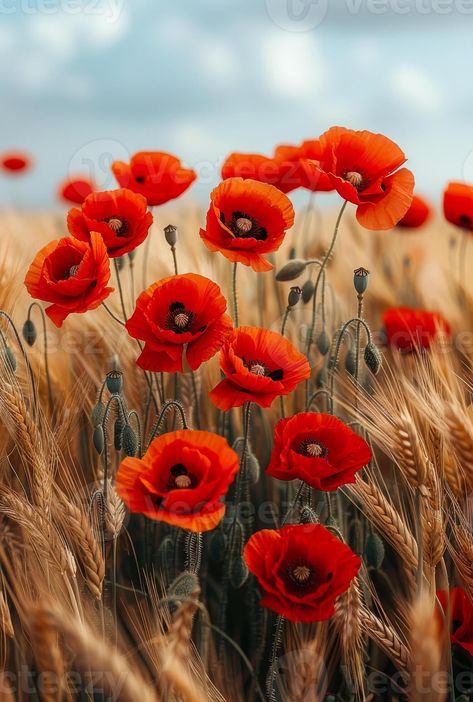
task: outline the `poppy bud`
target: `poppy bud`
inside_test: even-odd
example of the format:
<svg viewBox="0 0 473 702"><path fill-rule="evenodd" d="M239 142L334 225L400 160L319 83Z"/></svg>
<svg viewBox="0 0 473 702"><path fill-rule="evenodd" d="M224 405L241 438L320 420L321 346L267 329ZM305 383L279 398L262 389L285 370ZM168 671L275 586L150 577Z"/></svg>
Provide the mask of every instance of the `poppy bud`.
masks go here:
<svg viewBox="0 0 473 702"><path fill-rule="evenodd" d="M377 533L369 533L366 539L365 546L365 554L368 565L378 569L380 568L383 562L385 554L385 548L382 540Z"/></svg>
<svg viewBox="0 0 473 702"><path fill-rule="evenodd" d="M297 278L302 274L306 267L307 263L304 259L292 259L282 267L276 275L276 280L280 282L284 282L293 280Z"/></svg>
<svg viewBox="0 0 473 702"><path fill-rule="evenodd" d="M370 342L365 348L364 355L364 360L366 365L373 374L373 375L377 375L381 367L382 363L382 358L380 353L378 349L374 343Z"/></svg>
<svg viewBox="0 0 473 702"><path fill-rule="evenodd" d="M121 371L117 370L113 370L107 374L106 378L106 382L107 388L111 394L120 394L122 389L123 381L123 375Z"/></svg>
<svg viewBox="0 0 473 702"><path fill-rule="evenodd" d="M130 262L133 262L135 258L136 254L136 250L131 250L133 251L128 252L128 258Z"/></svg>
<svg viewBox="0 0 473 702"><path fill-rule="evenodd" d="M301 511L300 516L300 520L302 524L314 523L318 523L319 521L318 517L315 511L311 507L305 506Z"/></svg>
<svg viewBox="0 0 473 702"><path fill-rule="evenodd" d="M259 462L257 458L254 454L250 452L247 457L246 462L246 470L247 474L250 484L255 484L258 482L260 473L260 466Z"/></svg>
<svg viewBox="0 0 473 702"><path fill-rule="evenodd" d="M196 574L188 571L185 571L177 576L173 582L169 586L167 593L170 598L187 599L198 593L200 589L199 580Z"/></svg>
<svg viewBox="0 0 473 702"><path fill-rule="evenodd" d="M126 424L123 430L121 438L121 442L124 453L128 456L133 457L136 455L137 445L137 440L136 435L130 424Z"/></svg>
<svg viewBox="0 0 473 702"><path fill-rule="evenodd" d="M33 346L35 342L37 337L37 333L35 325L31 319L27 319L24 323L22 333L24 338L26 342L29 346Z"/></svg>
<svg viewBox="0 0 473 702"><path fill-rule="evenodd" d="M92 422L94 427L95 427L101 424L104 416L105 408L104 404L99 400L92 411Z"/></svg>
<svg viewBox="0 0 473 702"><path fill-rule="evenodd" d="M123 269L125 265L125 257L123 256L119 256L121 257L116 257L115 260L117 264L117 267L118 271L124 270Z"/></svg>
<svg viewBox="0 0 473 702"><path fill-rule="evenodd" d="M363 295L368 287L369 275L369 271L366 269L361 267L354 271L354 286L356 291L359 295Z"/></svg>
<svg viewBox="0 0 473 702"><path fill-rule="evenodd" d="M322 330L317 339L316 344L319 351L322 355L326 355L330 348L330 339L326 331Z"/></svg>
<svg viewBox="0 0 473 702"><path fill-rule="evenodd" d="M165 238L169 246L173 247L176 245L177 241L177 229L178 228L173 225L169 224L164 229Z"/></svg>
<svg viewBox="0 0 473 702"><path fill-rule="evenodd" d="M301 297L302 292L301 288L297 286L293 286L292 288L291 286L288 296L288 307L294 307L299 301Z"/></svg>
<svg viewBox="0 0 473 702"><path fill-rule="evenodd" d="M295 259L296 255L296 249L293 245L290 249L289 254L289 259L291 260Z"/></svg>
<svg viewBox="0 0 473 702"><path fill-rule="evenodd" d="M7 368L13 373L15 373L17 366L16 356L12 350L9 346L5 346L2 351L3 359Z"/></svg>
<svg viewBox="0 0 473 702"><path fill-rule="evenodd" d="M351 349L349 349L345 357L345 369L350 375L354 376L356 371L356 356L355 352Z"/></svg>
<svg viewBox="0 0 473 702"><path fill-rule="evenodd" d="M114 445L116 451L120 451L122 447L122 434L124 430L124 423L122 417L119 415L116 419L114 425Z"/></svg>
<svg viewBox="0 0 473 702"><path fill-rule="evenodd" d="M223 562L225 556L227 544L227 538L225 534L222 529L218 529L214 531L214 532L209 542L208 549L209 555L212 560L217 563Z"/></svg>
<svg viewBox="0 0 473 702"><path fill-rule="evenodd" d="M308 279L302 286L302 299L305 305L310 301L315 291L315 286L312 280Z"/></svg>
<svg viewBox="0 0 473 702"><path fill-rule="evenodd" d="M319 389L325 386L327 381L327 372L325 367L322 367L318 373L316 377L316 387Z"/></svg>
<svg viewBox="0 0 473 702"><path fill-rule="evenodd" d="M102 454L104 447L104 434L102 426L99 425L95 427L93 434L93 443L96 450L98 454Z"/></svg>
<svg viewBox="0 0 473 702"><path fill-rule="evenodd" d="M244 585L248 578L249 574L249 570L245 562L241 556L240 556L233 560L230 566L229 579L232 587L236 589L240 589Z"/></svg>

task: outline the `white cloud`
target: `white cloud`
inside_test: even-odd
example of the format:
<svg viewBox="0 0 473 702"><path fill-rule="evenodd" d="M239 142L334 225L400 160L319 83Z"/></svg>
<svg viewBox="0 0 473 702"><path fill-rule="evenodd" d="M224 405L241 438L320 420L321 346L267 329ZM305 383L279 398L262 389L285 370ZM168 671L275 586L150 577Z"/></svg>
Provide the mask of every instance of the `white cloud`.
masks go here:
<svg viewBox="0 0 473 702"><path fill-rule="evenodd" d="M262 45L264 70L271 91L278 96L297 99L303 99L312 95L324 85L327 73L325 64L313 35L307 35L286 33L272 33L265 38Z"/></svg>
<svg viewBox="0 0 473 702"><path fill-rule="evenodd" d="M200 44L197 54L200 56L204 70L211 78L222 82L234 80L238 71L238 65L235 54L228 46L222 43L217 43L210 36Z"/></svg>
<svg viewBox="0 0 473 702"><path fill-rule="evenodd" d="M393 88L396 94L420 111L431 113L434 110L438 110L442 108L444 104L443 96L439 88L432 78L424 73L416 67L409 65L404 65L396 68L392 77Z"/></svg>

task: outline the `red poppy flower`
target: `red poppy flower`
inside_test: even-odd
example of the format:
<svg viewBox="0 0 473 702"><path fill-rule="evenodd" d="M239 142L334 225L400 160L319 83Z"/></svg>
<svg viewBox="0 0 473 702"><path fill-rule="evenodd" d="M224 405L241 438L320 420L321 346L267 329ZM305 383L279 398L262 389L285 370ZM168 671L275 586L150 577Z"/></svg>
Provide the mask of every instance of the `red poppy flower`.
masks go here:
<svg viewBox="0 0 473 702"><path fill-rule="evenodd" d="M464 183L452 182L448 184L444 194L443 206L445 218L451 223L463 229L473 231L473 186Z"/></svg>
<svg viewBox="0 0 473 702"><path fill-rule="evenodd" d="M3 170L11 174L17 174L29 170L32 164L30 157L26 153L18 152L11 152L2 155L0 163Z"/></svg>
<svg viewBox="0 0 473 702"><path fill-rule="evenodd" d="M301 179L298 159L289 159L276 157L272 158L257 154L231 153L222 165L222 180L234 177L240 177L246 179L250 179L269 184L274 186L284 193L290 192L301 186Z"/></svg>
<svg viewBox="0 0 473 702"><path fill-rule="evenodd" d="M320 524L287 525L278 530L262 530L254 534L246 544L243 555L249 569L256 577L264 592L261 604L294 622L313 622L329 619L335 612L335 600L346 591L359 570L361 561L349 548Z"/></svg>
<svg viewBox="0 0 473 702"><path fill-rule="evenodd" d="M334 186L329 176L324 172L320 166L320 162L322 157L322 146L320 140L306 140L300 146L282 145L278 146L275 151L275 159L292 162L297 164L297 170L296 174L300 181L300 185L305 188L314 191L330 191L334 190Z"/></svg>
<svg viewBox="0 0 473 702"><path fill-rule="evenodd" d="M84 242L68 237L52 242L42 249L36 256L29 269L25 279L25 284L30 295L34 298L53 303L45 312L57 327L61 327L66 317L72 313L80 313L97 308L108 295L113 292L113 288L107 287L110 277L109 259L106 248L99 233L91 232L90 242Z"/></svg>
<svg viewBox="0 0 473 702"><path fill-rule="evenodd" d="M207 531L216 527L224 515L225 507L221 500L234 478L239 466L238 456L230 447L225 439L208 431L180 430L163 434L152 442L142 459L127 457L120 465L116 479L116 490L131 512L139 512L152 519L159 520L195 532Z"/></svg>
<svg viewBox="0 0 473 702"><path fill-rule="evenodd" d="M211 400L222 410L228 410L234 407L238 407L249 401L255 402L262 407L269 407L277 396L286 395L293 391L299 382L310 377L310 367L306 357L297 350L293 344L279 334L270 330L251 327L239 327L222 349L220 355L220 367L226 377L209 394Z"/></svg>
<svg viewBox="0 0 473 702"><path fill-rule="evenodd" d="M59 187L58 192L59 197L66 202L75 204L82 205L87 196L94 192L95 188L91 181L85 177L79 176L70 178L63 181Z"/></svg>
<svg viewBox="0 0 473 702"><path fill-rule="evenodd" d="M418 195L414 195L410 208L404 216L398 223L398 227L409 228L419 228L423 226L431 216L431 208L427 201Z"/></svg>
<svg viewBox="0 0 473 702"><path fill-rule="evenodd" d="M275 442L267 472L270 476L283 480L300 479L317 490L332 491L345 484L355 482L355 473L370 462L372 455L367 443L340 420L333 416L320 413L302 413L280 420L275 426Z"/></svg>
<svg viewBox="0 0 473 702"><path fill-rule="evenodd" d="M326 173L337 191L344 199L357 205L357 218L361 225L368 229L375 230L389 229L396 225L408 211L413 198L414 180L413 174L405 168L400 168L406 161L405 155L395 143L383 135L364 131L355 131L339 127L333 127L320 137L321 158L312 162L312 169ZM306 161L307 167L310 167L310 161Z"/></svg>
<svg viewBox="0 0 473 702"><path fill-rule="evenodd" d="M286 230L294 224L294 210L288 197L272 185L249 179L229 178L221 183L211 194L211 205L207 215L206 230L200 229L200 235L207 247L213 252L218 251L231 261L250 266L256 271L269 271L274 267L264 258L263 254L275 251L279 248L284 238Z"/></svg>
<svg viewBox="0 0 473 702"><path fill-rule="evenodd" d="M120 186L131 190L144 196L150 206L160 205L178 197L186 191L197 177L195 170L183 168L179 159L171 154L163 152L139 152L132 157L129 164L117 161L112 164L112 171Z"/></svg>
<svg viewBox="0 0 473 702"><path fill-rule="evenodd" d="M136 363L142 368L151 371L183 372L183 353L191 369L195 370L205 361L209 360L221 347L231 334L233 326L229 316L225 314L226 302L217 284L200 275L190 273L168 277L154 284L142 293L137 301L135 311L125 325L131 336L145 342L144 348Z"/></svg>
<svg viewBox="0 0 473 702"><path fill-rule="evenodd" d="M145 198L138 194L126 189L94 193L87 196L81 208L73 208L69 211L67 222L69 232L76 238L87 242L91 231L95 231L101 234L110 257L119 257L133 250L145 240L154 217L148 210Z"/></svg>
<svg viewBox="0 0 473 702"><path fill-rule="evenodd" d="M451 642L460 646L464 649L471 655L473 655L473 606L463 589L458 586L450 590ZM447 613L448 605L446 591L438 591L437 595L443 610Z"/></svg>
<svg viewBox="0 0 473 702"><path fill-rule="evenodd" d="M450 324L438 313L411 309L407 307L401 307L387 309L383 316L383 322L389 344L404 352L410 352L422 349L428 349L434 341L443 336L449 337L451 333Z"/></svg>

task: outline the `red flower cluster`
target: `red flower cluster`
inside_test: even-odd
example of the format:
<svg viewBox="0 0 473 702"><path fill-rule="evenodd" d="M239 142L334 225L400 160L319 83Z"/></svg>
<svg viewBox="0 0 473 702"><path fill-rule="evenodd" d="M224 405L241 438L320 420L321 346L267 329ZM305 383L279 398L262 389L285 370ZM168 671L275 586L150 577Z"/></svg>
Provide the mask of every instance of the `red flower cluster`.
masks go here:
<svg viewBox="0 0 473 702"><path fill-rule="evenodd" d="M302 186L302 182L299 159L293 157L292 148L295 152L295 147L287 147L287 152L283 151L283 147L279 147L272 158L259 154L231 153L223 163L221 174L223 180L235 177L239 177L269 184L274 186L284 193L288 193Z"/></svg>
<svg viewBox="0 0 473 702"><path fill-rule="evenodd" d="M46 309L46 313L58 328L70 313L80 313L97 308L101 303L114 289L107 286L111 275L107 250L99 233L91 232L89 242L83 242L73 238L65 238L52 242L39 251L29 269L25 279L25 284L30 296L53 304Z"/></svg>
<svg viewBox="0 0 473 702"><path fill-rule="evenodd" d="M289 525L277 530L262 530L254 534L249 540L244 549L244 558L250 571L255 575L264 592L261 604L292 621L301 622L313 622L329 619L335 612L335 600L347 590L351 582L358 572L361 564L360 559L344 544L319 523L306 525Z"/></svg>
<svg viewBox="0 0 473 702"><path fill-rule="evenodd" d="M195 532L202 532L215 528L224 516L225 508L221 501L238 471L239 461L237 454L230 447L225 439L208 431L179 430L162 435L153 441L142 459L127 457L121 464L116 477L116 490L131 512L139 512L152 519L159 520Z"/></svg>
<svg viewBox="0 0 473 702"><path fill-rule="evenodd" d="M293 391L299 382L310 377L310 367L306 357L295 348L293 344L279 334L266 329L251 327L239 327L222 349L220 355L220 367L226 377L209 394L211 400L222 410L228 410L250 401L255 402L262 407L269 407L277 396L286 395Z"/></svg>
<svg viewBox="0 0 473 702"><path fill-rule="evenodd" d="M280 420L275 427L275 443L267 471L270 476L283 480L300 479L317 490L332 491L345 484L354 482L356 472L369 463L372 456L371 451L365 440L334 416L320 413L300 413L292 417Z"/></svg>
<svg viewBox="0 0 473 702"><path fill-rule="evenodd" d="M135 312L127 322L126 327L130 335L145 342L145 346L137 362L141 368L154 371L183 372L183 354L191 369L195 370L205 361L214 356L231 334L233 327L230 317L225 313L226 301L217 285L203 276L189 273L170 277L155 283L142 293L137 300Z"/></svg>
<svg viewBox="0 0 473 702"><path fill-rule="evenodd" d="M444 612L448 612L448 599L449 599L451 626L451 642L460 646L464 649L471 655L473 655L473 606L463 589L456 587L451 590L449 598L447 592L443 591L438 591L437 596Z"/></svg>
<svg viewBox="0 0 473 702"><path fill-rule="evenodd" d="M67 220L68 228L72 236L83 241L88 241L92 231L100 233L107 248L108 254L112 258L121 256L133 250L144 241L147 236L153 220L152 214L148 212L146 198L127 189L119 189L114 191L92 193L86 197L80 209L72 208L69 212Z"/></svg>
<svg viewBox="0 0 473 702"><path fill-rule="evenodd" d="M139 152L132 157L129 164L117 161L112 164L112 170L118 183L121 187L129 189L144 196L150 206L160 205L178 197L186 191L197 177L195 170L183 168L178 158L166 152Z"/></svg>
<svg viewBox="0 0 473 702"><path fill-rule="evenodd" d="M383 316L383 322L389 344L403 352L412 352L427 349L437 340L443 337L449 337L451 333L450 324L438 313L411 309L407 307L400 307L387 309Z"/></svg>

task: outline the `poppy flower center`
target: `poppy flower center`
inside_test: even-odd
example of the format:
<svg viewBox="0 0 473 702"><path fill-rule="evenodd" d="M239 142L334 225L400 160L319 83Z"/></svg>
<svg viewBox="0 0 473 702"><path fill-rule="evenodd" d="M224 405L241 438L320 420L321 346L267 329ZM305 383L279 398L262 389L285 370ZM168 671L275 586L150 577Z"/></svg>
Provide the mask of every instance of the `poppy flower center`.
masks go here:
<svg viewBox="0 0 473 702"><path fill-rule="evenodd" d="M466 228L470 228L472 224L471 218L468 215L462 214L459 219L460 224L464 227Z"/></svg>
<svg viewBox="0 0 473 702"><path fill-rule="evenodd" d="M112 216L112 217L105 220L107 224L108 224L118 237L125 237L128 231L128 223L124 220L116 216Z"/></svg>
<svg viewBox="0 0 473 702"><path fill-rule="evenodd" d="M192 324L194 319L194 313L186 309L183 303L179 302L175 302L170 305L166 324L166 328L178 333L183 333L191 331Z"/></svg>
<svg viewBox="0 0 473 702"><path fill-rule="evenodd" d="M226 222L224 213L221 213L220 219L232 232L236 238L253 238L260 241L266 240L268 235L266 229L260 226L254 218L244 212L236 211L232 213L230 221Z"/></svg>
<svg viewBox="0 0 473 702"><path fill-rule="evenodd" d="M66 279L68 279L75 276L77 273L79 269L79 265L78 264L76 265L71 266L69 270L65 272L64 277Z"/></svg>
<svg viewBox="0 0 473 702"><path fill-rule="evenodd" d="M310 438L302 441L297 450L297 453L307 457L314 458L324 458L328 456L328 451L326 447L321 443L314 439Z"/></svg>
<svg viewBox="0 0 473 702"><path fill-rule="evenodd" d="M345 175L345 179L354 186L357 190L361 189L363 182L363 176L359 172L355 171L348 171Z"/></svg>
<svg viewBox="0 0 473 702"><path fill-rule="evenodd" d="M273 380L277 381L282 380L283 376L283 369L278 369L271 372L265 363L259 360L253 360L247 361L243 358L242 360L245 367L253 374L260 376L268 377Z"/></svg>
<svg viewBox="0 0 473 702"><path fill-rule="evenodd" d="M284 565L281 575L289 591L298 596L303 596L314 589L316 584L316 574L310 563L302 559L291 560Z"/></svg>
<svg viewBox="0 0 473 702"><path fill-rule="evenodd" d="M185 466L182 464L176 464L170 468L170 474L169 481L168 483L169 489L186 489L192 487L195 482Z"/></svg>
<svg viewBox="0 0 473 702"><path fill-rule="evenodd" d="M135 179L136 183L140 184L144 184L145 182L145 177L143 176L136 176Z"/></svg>

